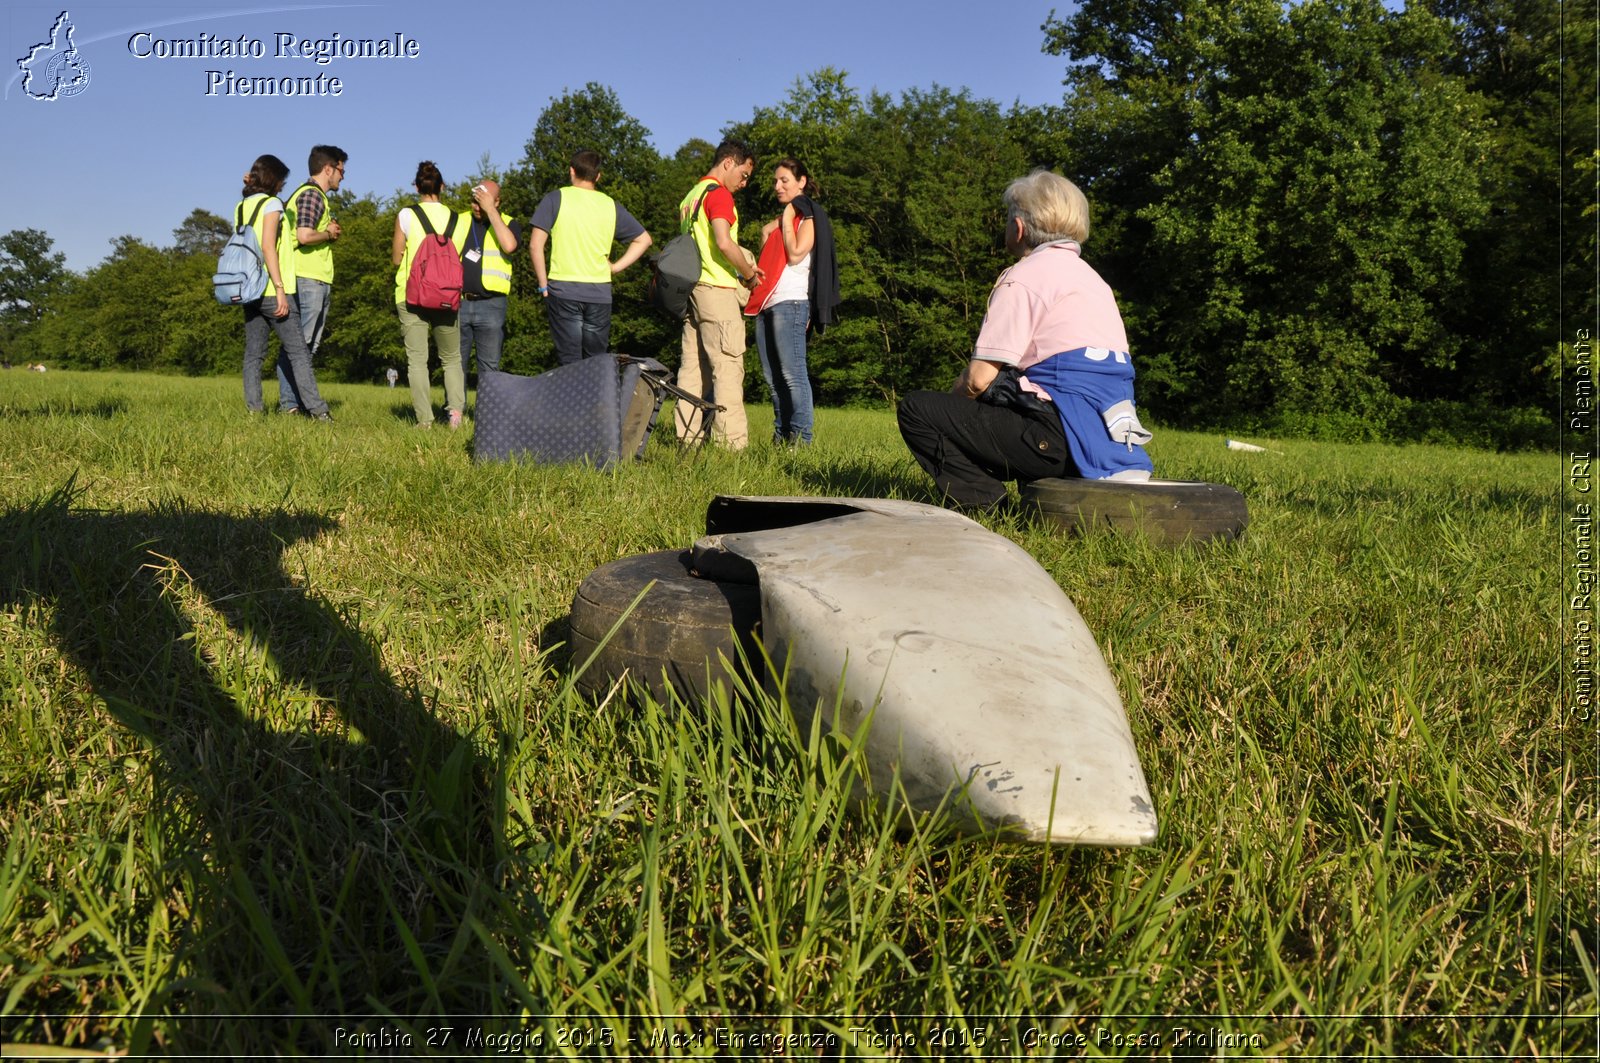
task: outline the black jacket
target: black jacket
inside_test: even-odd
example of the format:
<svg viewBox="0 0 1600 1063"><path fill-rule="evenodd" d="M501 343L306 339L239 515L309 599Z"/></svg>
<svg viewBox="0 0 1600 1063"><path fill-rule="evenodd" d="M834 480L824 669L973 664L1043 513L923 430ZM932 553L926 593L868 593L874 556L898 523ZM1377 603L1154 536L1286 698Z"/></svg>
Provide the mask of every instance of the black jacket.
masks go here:
<svg viewBox="0 0 1600 1063"><path fill-rule="evenodd" d="M841 301L835 241L830 221L825 211L808 196L798 195L792 202L797 212L803 216L811 218L814 228L814 240L809 285L810 323L813 330L819 335L837 319L837 309Z"/></svg>

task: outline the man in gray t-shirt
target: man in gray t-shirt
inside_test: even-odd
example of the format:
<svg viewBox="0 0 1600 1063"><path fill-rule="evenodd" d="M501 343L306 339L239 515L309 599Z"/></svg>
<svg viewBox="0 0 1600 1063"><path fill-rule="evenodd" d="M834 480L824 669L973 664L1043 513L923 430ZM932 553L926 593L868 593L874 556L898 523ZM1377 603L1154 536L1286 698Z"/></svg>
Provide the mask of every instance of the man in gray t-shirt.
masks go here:
<svg viewBox="0 0 1600 1063"><path fill-rule="evenodd" d="M565 365L609 351L612 292L611 278L638 260L653 242L649 233L624 207L596 189L601 159L597 152L585 149L575 153L569 166L570 186L547 193L536 208L530 222L529 247L539 293L543 297L559 363ZM625 252L613 262L609 258L613 243L626 243Z"/></svg>

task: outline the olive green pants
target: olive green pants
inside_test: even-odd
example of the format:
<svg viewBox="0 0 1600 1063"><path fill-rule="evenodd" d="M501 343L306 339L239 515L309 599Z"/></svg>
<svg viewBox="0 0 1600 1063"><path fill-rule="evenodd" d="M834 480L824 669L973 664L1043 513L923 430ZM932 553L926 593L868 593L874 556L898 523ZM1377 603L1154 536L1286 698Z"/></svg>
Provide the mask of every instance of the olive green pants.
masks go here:
<svg viewBox="0 0 1600 1063"><path fill-rule="evenodd" d="M465 411L465 377L462 366L458 314L454 312L415 308L397 302L397 315L400 320L407 360L408 383L418 424L431 424L434 419L429 364L429 341L430 331L442 365L447 409L453 411Z"/></svg>

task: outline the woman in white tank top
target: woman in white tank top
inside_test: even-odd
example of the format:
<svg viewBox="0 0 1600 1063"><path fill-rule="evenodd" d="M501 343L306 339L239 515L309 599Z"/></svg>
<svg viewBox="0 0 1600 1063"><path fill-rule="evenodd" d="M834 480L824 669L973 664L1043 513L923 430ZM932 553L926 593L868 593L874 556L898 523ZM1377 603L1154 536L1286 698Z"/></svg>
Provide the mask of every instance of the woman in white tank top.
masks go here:
<svg viewBox="0 0 1600 1063"><path fill-rule="evenodd" d="M776 163L773 191L784 208L782 215L762 228L763 246L759 263L766 279L752 294L745 313L756 317L756 339L762 370L773 397L774 419L773 442L808 445L813 439L813 402L806 361L806 336L810 315L811 270L816 235L810 200L815 185L804 166L797 159L785 158Z"/></svg>

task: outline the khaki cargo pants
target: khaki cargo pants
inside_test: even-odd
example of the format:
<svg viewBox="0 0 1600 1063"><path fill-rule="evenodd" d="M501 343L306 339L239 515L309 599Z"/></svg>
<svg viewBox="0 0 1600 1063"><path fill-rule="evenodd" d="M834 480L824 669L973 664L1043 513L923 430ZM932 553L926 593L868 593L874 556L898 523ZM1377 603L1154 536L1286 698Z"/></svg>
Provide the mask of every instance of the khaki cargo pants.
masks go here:
<svg viewBox="0 0 1600 1063"><path fill-rule="evenodd" d="M736 451L748 445L748 428L743 401L744 359L746 347L745 320L742 312L743 290L698 284L691 290L688 317L684 325L677 386L724 408L704 416L699 409L683 402L675 403L675 430L680 443L697 444L709 440Z"/></svg>

